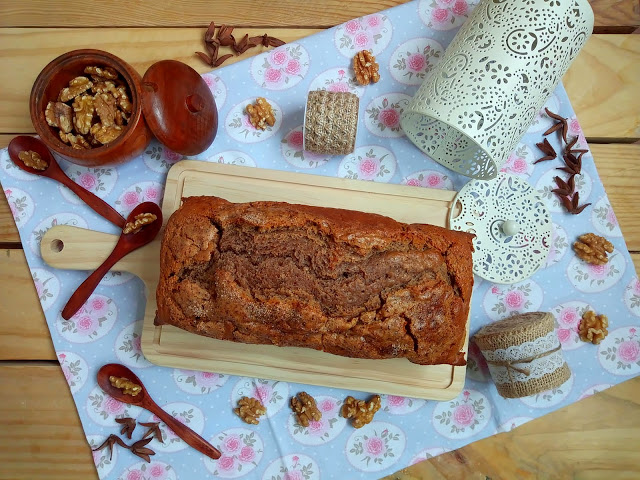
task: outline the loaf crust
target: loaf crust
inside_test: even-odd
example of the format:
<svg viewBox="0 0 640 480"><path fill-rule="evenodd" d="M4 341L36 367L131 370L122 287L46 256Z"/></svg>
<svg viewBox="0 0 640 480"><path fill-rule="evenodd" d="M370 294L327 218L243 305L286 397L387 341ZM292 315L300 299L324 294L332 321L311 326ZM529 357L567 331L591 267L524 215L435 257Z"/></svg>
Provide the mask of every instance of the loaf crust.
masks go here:
<svg viewBox="0 0 640 480"><path fill-rule="evenodd" d="M429 225L403 224L384 216L346 210L271 202L232 203L217 197L185 197L180 208L170 217L162 240L160 277L157 292L157 324L169 324L197 334L244 343L307 347L343 356L376 359L405 357L413 363L464 365L463 345L473 283L472 264L472 235Z"/></svg>

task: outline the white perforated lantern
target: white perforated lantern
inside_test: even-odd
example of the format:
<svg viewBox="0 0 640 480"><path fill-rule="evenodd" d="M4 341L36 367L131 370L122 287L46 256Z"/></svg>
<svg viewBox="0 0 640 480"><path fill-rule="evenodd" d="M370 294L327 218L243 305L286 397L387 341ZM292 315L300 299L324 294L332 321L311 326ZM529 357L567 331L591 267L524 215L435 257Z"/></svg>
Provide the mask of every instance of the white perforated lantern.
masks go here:
<svg viewBox="0 0 640 480"><path fill-rule="evenodd" d="M429 156L443 165L461 174L480 179L494 178L554 89L592 32L594 16L587 0L483 0L455 37L439 63L420 87L409 106L401 115L401 125L408 138Z"/></svg>

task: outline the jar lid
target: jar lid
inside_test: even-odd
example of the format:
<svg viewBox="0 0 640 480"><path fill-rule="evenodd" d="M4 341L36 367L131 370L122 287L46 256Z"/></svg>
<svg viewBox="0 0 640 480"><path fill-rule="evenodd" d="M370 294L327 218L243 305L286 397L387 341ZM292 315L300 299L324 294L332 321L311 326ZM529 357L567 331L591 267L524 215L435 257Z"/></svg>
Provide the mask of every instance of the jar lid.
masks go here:
<svg viewBox="0 0 640 480"><path fill-rule="evenodd" d="M473 180L465 185L455 197L449 218L449 225L451 229L475 234L474 244L473 265L474 273L492 282L503 284L516 283L533 275L546 261L550 248L552 222L548 209L533 187L524 180L514 175L501 173L493 180Z"/></svg>
<svg viewBox="0 0 640 480"><path fill-rule="evenodd" d="M173 60L163 60L152 65L143 76L142 89L142 109L145 119L151 130L161 143L176 152L185 155L196 155L207 149L216 137L218 122L218 114L215 100L208 86L199 74L191 67L181 62Z"/></svg>

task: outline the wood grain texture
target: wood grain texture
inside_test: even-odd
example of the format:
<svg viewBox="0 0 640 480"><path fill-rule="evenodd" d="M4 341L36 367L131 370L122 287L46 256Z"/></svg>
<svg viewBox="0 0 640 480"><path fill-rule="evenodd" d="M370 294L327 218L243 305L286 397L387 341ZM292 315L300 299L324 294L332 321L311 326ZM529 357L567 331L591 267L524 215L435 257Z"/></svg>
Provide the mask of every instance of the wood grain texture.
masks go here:
<svg viewBox="0 0 640 480"><path fill-rule="evenodd" d="M385 480L452 479L492 479L577 478L636 478L640 475L637 453L640 448L640 378L636 378L531 422L510 432L478 441L460 449L420 463L388 476ZM55 365L0 365L0 384L12 386L5 390L5 397L0 404L0 423L10 431L10 435L0 435L0 479L27 480L38 478L76 480L97 478L90 453L69 391L59 367ZM204 438L214 433L214 426L206 424ZM162 397L152 390L158 401L162 404ZM132 455L125 451L119 451L119 455Z"/></svg>
<svg viewBox="0 0 640 480"><path fill-rule="evenodd" d="M619 138L630 141L640 138L640 74L640 35L594 35L574 62L565 77L565 85L586 136L590 138ZM0 69L0 133L28 133L34 131L28 109L31 86L42 68L57 56L73 49L95 47L94 34L91 29L55 29L8 28L0 30L0 54L8 68ZM102 28L100 48L123 58L142 74L153 63L163 59L175 59L187 63L201 73L211 69L194 55L194 51L202 49L202 28ZM286 41L292 41L316 33L318 29L272 29L269 33ZM229 61L225 65L247 58L264 50L259 47ZM263 33L261 29L245 29L251 36ZM21 75L14 75L17 69Z"/></svg>
<svg viewBox="0 0 640 480"><path fill-rule="evenodd" d="M566 90L585 134L593 140L620 139L631 142L640 139L640 72L640 35L593 35L573 63L563 79Z"/></svg>
<svg viewBox="0 0 640 480"><path fill-rule="evenodd" d="M114 21L113 15L97 15L93 13L102 9L117 13L121 26L165 26L204 27L210 22L256 26L331 27L362 15L366 15L404 3L409 0L361 0L357 1L327 0L317 0L313 2L302 2L298 0L283 0L269 3L267 8L258 8L253 0L237 0L233 2L212 2L208 0L186 0L170 1L139 0L134 3L126 0L101 1L81 0L72 3L64 0L7 0L0 4L0 27L60 26L79 27L112 26ZM631 33L640 23L640 14L637 3L626 0L590 0L595 18L595 28L597 32Z"/></svg>
<svg viewBox="0 0 640 480"><path fill-rule="evenodd" d="M47 325L24 254L23 250L0 250L0 360L27 360L40 359L55 360L55 354Z"/></svg>

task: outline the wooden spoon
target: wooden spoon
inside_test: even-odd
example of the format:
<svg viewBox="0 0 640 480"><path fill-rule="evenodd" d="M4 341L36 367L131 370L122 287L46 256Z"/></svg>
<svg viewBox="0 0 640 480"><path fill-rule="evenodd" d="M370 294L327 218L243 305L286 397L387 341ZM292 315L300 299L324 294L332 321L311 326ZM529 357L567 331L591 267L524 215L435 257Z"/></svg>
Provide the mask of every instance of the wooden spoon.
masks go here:
<svg viewBox="0 0 640 480"><path fill-rule="evenodd" d="M45 144L37 138L29 136L16 136L10 143L8 147L9 156L16 166L22 170L32 174L43 176L59 182L66 186L91 208L100 215L120 228L124 228L126 221L119 213L103 200L81 186L72 181L63 171ZM26 166L19 156L21 151L33 151L39 154L42 159L47 162L48 166L45 170L39 170Z"/></svg>
<svg viewBox="0 0 640 480"><path fill-rule="evenodd" d="M142 227L139 232L126 234L122 232L115 247L111 253L99 267L92 273L87 278L75 291L65 306L62 311L62 317L67 320L71 318L82 306L93 292L100 281L113 265L129 253L149 243L155 238L162 226L162 212L159 206L152 202L145 202L134 208L127 218L127 222L134 222L137 215L144 213L150 213L156 215L156 220L149 224Z"/></svg>
<svg viewBox="0 0 640 480"><path fill-rule="evenodd" d="M100 368L97 374L97 381L99 385L108 395L121 402L141 407L149 411L154 414L172 430L179 437L189 445L198 451L213 459L218 459L221 455L220 451L214 447L198 434L163 410L152 400L146 389L140 380L131 370L124 366L119 364L107 364ZM114 387L108 379L112 376L125 378L138 385L143 389L135 396L123 393L121 389Z"/></svg>

